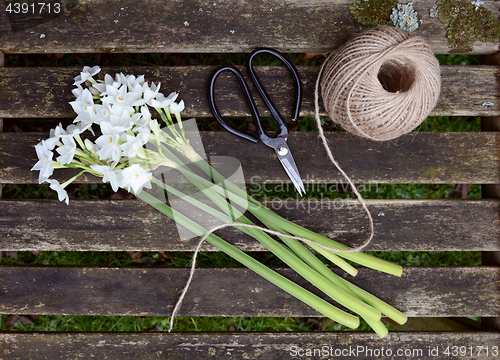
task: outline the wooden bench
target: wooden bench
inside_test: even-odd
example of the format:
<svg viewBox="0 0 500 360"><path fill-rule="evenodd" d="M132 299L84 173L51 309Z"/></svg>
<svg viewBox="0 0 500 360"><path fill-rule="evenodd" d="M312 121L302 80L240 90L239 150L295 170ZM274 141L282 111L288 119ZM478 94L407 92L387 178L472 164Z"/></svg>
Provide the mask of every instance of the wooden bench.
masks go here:
<svg viewBox="0 0 500 360"><path fill-rule="evenodd" d="M381 340L372 332L332 332L120 333L0 332L0 359L276 359L294 358L291 349L321 349L323 345L342 350L360 347L373 350L390 349L395 356L398 349L409 350L401 358L495 358L491 347L500 345L500 223L499 219L500 149L500 65L490 56L491 65L471 66L442 66L442 96L432 115L461 116L482 116L483 132L413 133L390 142L376 143L341 132L327 133L337 160L356 183L460 183L483 184L482 200L367 200L375 220L376 235L368 250L385 251L483 251L482 267L406 267L401 279L363 269L353 281L409 315L409 323ZM347 0L241 2L230 0L164 2L155 0L144 3L136 1L87 0L80 3L66 1L66 14L31 28L13 30L0 3L0 67L6 54L75 53L173 53L204 53L247 52L266 45L286 53L331 52L361 31L348 12ZM66 315L169 316L189 273L187 268L59 266L4 266L0 266L0 313L24 315L48 314ZM175 224L143 202L123 200L72 201L69 206L54 200L1 200L0 205L0 251L193 251L197 240L179 242ZM200 268L178 314L182 316L241 316L312 317L318 314L244 268ZM5 68L0 68L0 118L48 118L55 119L75 117L70 106L72 81L80 68L49 67ZM327 236L342 234L342 241L353 246L366 234L366 220L355 200L339 210L332 199L312 199L305 202L276 201L267 204L287 218ZM179 91L186 104L186 117L210 117L206 94L207 82L215 66L190 66L103 68L103 73L145 74L148 81L161 81L164 91ZM38 174L29 171L36 159L33 147L46 133L0 133L0 184L36 184ZM264 145L249 154L247 144L224 132L204 132L202 136L207 154L236 156L241 162L247 181L257 175L261 183L288 181L285 174L278 166L262 167L260 163L271 155ZM294 132L290 136L298 169L312 183L340 183L344 180L328 161L314 132ZM414 0L414 6L424 21L417 33L426 38L435 53L449 53L444 24L428 16L432 0ZM312 116L314 84L318 66L298 67L305 88L301 116ZM258 244L232 230L225 230L221 235L244 251L262 251ZM227 89L228 115L249 116L242 99L234 96L236 89L231 84ZM275 83L286 82L286 71L269 65L259 68L275 78ZM477 43L471 53L485 55L497 53L498 44ZM284 113L291 105L291 98L284 95L276 101ZM482 317L479 329L460 320L469 317ZM500 15L496 1L485 0L485 7ZM466 347L466 357L453 352L452 346ZM80 179L86 183L100 181L90 176ZM374 358L361 352L356 358ZM202 250L215 251L207 243ZM442 355L449 345L450 357ZM488 345L489 357L483 356Z"/></svg>

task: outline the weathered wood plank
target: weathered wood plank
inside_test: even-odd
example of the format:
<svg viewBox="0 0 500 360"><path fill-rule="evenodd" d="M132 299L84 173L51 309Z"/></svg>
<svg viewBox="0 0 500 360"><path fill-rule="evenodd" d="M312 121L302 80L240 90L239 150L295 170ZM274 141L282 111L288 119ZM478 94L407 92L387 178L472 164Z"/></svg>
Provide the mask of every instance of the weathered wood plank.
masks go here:
<svg viewBox="0 0 500 360"><path fill-rule="evenodd" d="M54 118L74 118L75 114L68 102L74 100L71 90L73 86L73 79L82 69L72 68L5 68L0 70L0 117L15 118L45 117ZM498 91L498 82L500 71L498 66L443 66L441 70L442 82L441 98L431 115L468 116L491 116L500 115L500 103ZM187 106L183 115L189 117L211 117L207 99L207 90L209 81L217 66L183 66L181 67L149 67L103 68L102 73L114 74L118 72L139 75L145 74L148 81L161 82L163 92L179 91ZM256 67L273 97L273 101L284 116L290 116L293 98L293 86L286 69L274 66ZM233 77L222 75L217 84L217 103L223 115L240 116L250 116L245 102L240 93L239 86ZM303 83L303 96L301 116L312 116L314 112L314 87L319 67L297 67ZM257 97L260 115L268 115L267 109Z"/></svg>
<svg viewBox="0 0 500 360"><path fill-rule="evenodd" d="M348 11L348 6L353 0L338 0L334 2L328 0L286 1L270 0L242 2L234 0L193 2L188 0L169 2L158 0L148 1L147 6L134 0L89 0L71 7L67 13L49 22L33 21L33 27L28 27L29 23L17 24L22 20L11 20L12 31L4 30L0 33L3 52L20 53L128 52L245 52L263 46L289 52L327 52L337 48L360 32L364 28L354 21ZM413 0L414 7L421 17L423 22L415 33L423 36L436 53L446 53L450 51L446 37L446 25L429 16L429 9L435 4L435 0ZM499 49L496 43L476 43L473 53L494 53ZM486 0L484 6L498 15L500 11L493 0Z"/></svg>
<svg viewBox="0 0 500 360"><path fill-rule="evenodd" d="M456 356L445 356L449 359L499 359L491 351L500 341L500 334L492 332L464 332L460 333L442 332L437 336L431 332L392 332L382 340L371 333L339 332L310 332L206 333L110 333L13 333L5 332L0 334L0 356L10 359L34 360L43 359L60 360L74 358L76 354L84 359L97 358L131 360L140 359L167 359L171 360L188 359L192 360L221 359L231 360L236 359L270 360L295 358L310 351L311 358L323 356L332 358L351 357L361 360L370 360L376 358L407 358L430 359L443 358L447 347L466 348L466 354L462 357L458 351ZM486 356L485 347L489 347L489 356ZM479 345L484 347L479 354ZM324 349L324 353L318 352Z"/></svg>
<svg viewBox="0 0 500 360"><path fill-rule="evenodd" d="M355 183L500 183L500 133L422 133L413 133L388 142L375 142L341 132L326 133L330 145L338 162ZM207 155L230 156L237 158L241 163L247 184L288 183L289 179L277 160L275 154L262 143L255 145L224 132L202 132L201 136ZM33 146L48 135L39 133L2 133L0 137L0 183L37 183L39 173L29 171L36 162L36 155ZM305 183L331 184L346 181L329 161L318 138L317 132L292 132L288 141L296 163ZM67 180L74 172L58 170L54 173L56 179ZM96 177L84 175L77 180L81 182L101 182Z"/></svg>
<svg viewBox="0 0 500 360"><path fill-rule="evenodd" d="M189 275L189 269L140 267L130 268L3 266L0 270L0 313L15 314L42 314L144 316L169 316L177 299ZM411 317L441 317L498 316L500 312L500 267L417 267L405 268L400 278L363 268L356 277L349 280L391 304ZM194 277L178 316L317 316L318 313L246 268L199 268ZM277 269L280 273L314 292L317 292L289 269Z"/></svg>
<svg viewBox="0 0 500 360"><path fill-rule="evenodd" d="M69 206L58 201L22 200L10 201L0 201L0 250L11 251L194 251L200 239L180 240L175 223L167 217L140 201L72 201ZM377 251L493 251L500 249L499 201L423 200L367 200L368 206L373 215L375 224L375 238L366 249ZM356 200L323 200L311 199L303 201L273 199L264 202L266 206L293 222L350 246L360 245L367 235L367 222L364 214ZM260 243L234 229L222 229L218 234L243 251L265 251ZM205 242L202 251L216 251L215 247Z"/></svg>

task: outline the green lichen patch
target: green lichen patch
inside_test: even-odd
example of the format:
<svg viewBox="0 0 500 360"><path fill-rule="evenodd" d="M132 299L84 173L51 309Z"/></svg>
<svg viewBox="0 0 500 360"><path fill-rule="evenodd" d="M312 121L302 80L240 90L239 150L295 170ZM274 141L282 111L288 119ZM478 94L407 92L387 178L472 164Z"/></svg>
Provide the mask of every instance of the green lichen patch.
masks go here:
<svg viewBox="0 0 500 360"><path fill-rule="evenodd" d="M71 17L75 22L82 23L87 22L87 16L84 7L80 7L75 9L71 11Z"/></svg>
<svg viewBox="0 0 500 360"><path fill-rule="evenodd" d="M355 21L365 26L374 27L381 25L392 25L392 22L390 18L393 8L397 7L398 1L396 0L357 0L349 6L349 10Z"/></svg>
<svg viewBox="0 0 500 360"><path fill-rule="evenodd" d="M460 0L441 0L436 2L437 8L438 18L442 23L447 24L447 38L451 48L456 52L463 51L472 51L474 41L491 42L498 42L500 35L500 22L492 12L482 6L478 7L468 1Z"/></svg>
<svg viewBox="0 0 500 360"><path fill-rule="evenodd" d="M54 98L54 94L49 90L49 92L45 95L43 99L44 99L45 102L49 102Z"/></svg>
<svg viewBox="0 0 500 360"><path fill-rule="evenodd" d="M6 87L11 80L11 79L6 77L0 76L0 87ZM0 75L2 75L1 72L0 70Z"/></svg>

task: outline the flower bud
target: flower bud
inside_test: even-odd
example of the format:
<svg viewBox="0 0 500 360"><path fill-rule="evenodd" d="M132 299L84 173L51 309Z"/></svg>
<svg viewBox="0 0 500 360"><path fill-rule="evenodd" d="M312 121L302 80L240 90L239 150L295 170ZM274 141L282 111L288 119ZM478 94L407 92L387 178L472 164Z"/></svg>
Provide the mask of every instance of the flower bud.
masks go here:
<svg viewBox="0 0 500 360"><path fill-rule="evenodd" d="M89 139L85 139L84 142L85 147L91 152L93 152L95 150L94 145Z"/></svg>
<svg viewBox="0 0 500 360"><path fill-rule="evenodd" d="M187 145L182 145L180 148L180 152L187 158L191 161L194 162L199 160L199 156L194 149L190 144L185 144Z"/></svg>

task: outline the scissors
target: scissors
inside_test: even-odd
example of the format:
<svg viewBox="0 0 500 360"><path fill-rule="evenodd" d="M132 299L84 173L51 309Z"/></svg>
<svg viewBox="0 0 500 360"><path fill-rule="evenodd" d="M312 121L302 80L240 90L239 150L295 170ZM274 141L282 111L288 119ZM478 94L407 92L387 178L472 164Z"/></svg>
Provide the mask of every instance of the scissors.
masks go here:
<svg viewBox="0 0 500 360"><path fill-rule="evenodd" d="M279 127L279 132L277 136L272 138L267 135L264 130L256 107L247 85L240 71L234 67L230 66L223 67L216 71L211 80L209 87L209 96L208 96L210 108L215 118L226 130L235 135L255 143L259 140L269 147L273 148L279 160L296 189L300 195L305 194L305 189L289 148L287 144L288 130L283 119L274 105L268 96L262 84L256 75L252 63L254 57L259 54L266 53L273 55L281 61L289 70L293 78L296 88L296 101L292 113L292 122L298 118L302 94L301 82L297 71L291 63L277 51L270 49L258 49L251 54L247 63L247 70L253 83L270 112L272 117ZM249 108L258 133L258 137L236 130L225 123L215 105L214 95L215 82L218 76L224 71L230 71L236 76Z"/></svg>

